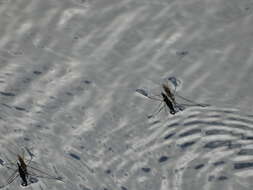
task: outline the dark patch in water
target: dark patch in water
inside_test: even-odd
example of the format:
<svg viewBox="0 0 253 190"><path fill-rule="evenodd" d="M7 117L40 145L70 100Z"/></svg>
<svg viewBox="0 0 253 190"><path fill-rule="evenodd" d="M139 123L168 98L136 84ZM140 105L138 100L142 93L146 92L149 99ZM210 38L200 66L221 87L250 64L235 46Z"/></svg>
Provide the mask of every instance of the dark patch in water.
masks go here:
<svg viewBox="0 0 253 190"><path fill-rule="evenodd" d="M77 40L78 38L79 40L79 36L74 36L73 39Z"/></svg>
<svg viewBox="0 0 253 190"><path fill-rule="evenodd" d="M15 94L10 92L4 92L0 91L0 94L6 96L15 96Z"/></svg>
<svg viewBox="0 0 253 190"><path fill-rule="evenodd" d="M253 163L251 162L247 162L245 163L235 163L234 165L234 169L242 169L249 168L253 167Z"/></svg>
<svg viewBox="0 0 253 190"><path fill-rule="evenodd" d="M197 133L201 133L201 130L199 129L192 129L192 130L185 132L179 135L179 137L183 137L192 135Z"/></svg>
<svg viewBox="0 0 253 190"><path fill-rule="evenodd" d="M31 140L27 137L24 137L25 142L26 141L30 141Z"/></svg>
<svg viewBox="0 0 253 190"><path fill-rule="evenodd" d="M207 143L204 147L205 148L211 148L211 149L220 147L225 146L229 146L231 143L232 142L227 140L225 141L216 141Z"/></svg>
<svg viewBox="0 0 253 190"><path fill-rule="evenodd" d="M201 122L199 121L191 121L189 122L183 123L184 126L192 126L197 125Z"/></svg>
<svg viewBox="0 0 253 190"><path fill-rule="evenodd" d="M91 189L81 184L82 185L78 185L80 186L82 190L91 190Z"/></svg>
<svg viewBox="0 0 253 190"><path fill-rule="evenodd" d="M86 84L91 84L92 82L88 80L87 80L82 81Z"/></svg>
<svg viewBox="0 0 253 190"><path fill-rule="evenodd" d="M217 166L225 164L225 162L223 161L219 161L212 164L215 166Z"/></svg>
<svg viewBox="0 0 253 190"><path fill-rule="evenodd" d="M6 107L11 109L12 107L6 104L2 103L2 105Z"/></svg>
<svg viewBox="0 0 253 190"><path fill-rule="evenodd" d="M192 142L187 142L183 144L180 145L181 148L184 149L190 146L191 146L197 142L195 141L190 141Z"/></svg>
<svg viewBox="0 0 253 190"><path fill-rule="evenodd" d="M190 122L184 123L184 126L200 125L205 125L209 126L216 125L222 126L226 126L228 125L221 122L211 121L210 122L204 121L192 121Z"/></svg>
<svg viewBox="0 0 253 190"><path fill-rule="evenodd" d="M226 176L219 176L217 180L219 181L223 181L228 179L228 177Z"/></svg>
<svg viewBox="0 0 253 190"><path fill-rule="evenodd" d="M239 148L243 145L236 143L238 144L234 144L230 143L228 146L229 149Z"/></svg>
<svg viewBox="0 0 253 190"><path fill-rule="evenodd" d="M39 75L43 73L39 71L38 71L34 71L33 73L37 75Z"/></svg>
<svg viewBox="0 0 253 190"><path fill-rule="evenodd" d="M30 78L26 78L22 81L25 83L27 83L31 81L31 79Z"/></svg>
<svg viewBox="0 0 253 190"><path fill-rule="evenodd" d="M37 178L30 176L29 178L29 182L32 183L37 183L39 180Z"/></svg>
<svg viewBox="0 0 253 190"><path fill-rule="evenodd" d="M26 111L26 109L21 107L15 106L14 107L15 109L19 111Z"/></svg>
<svg viewBox="0 0 253 190"><path fill-rule="evenodd" d="M153 118L153 115L148 115L147 118L149 119Z"/></svg>
<svg viewBox="0 0 253 190"><path fill-rule="evenodd" d="M66 92L67 95L72 96L73 96L73 93L69 92Z"/></svg>
<svg viewBox="0 0 253 190"><path fill-rule="evenodd" d="M216 177L212 175L208 177L208 181L210 182L214 180L215 178Z"/></svg>
<svg viewBox="0 0 253 190"><path fill-rule="evenodd" d="M143 171L147 173L151 171L151 169L149 168L142 168L142 172Z"/></svg>
<svg viewBox="0 0 253 190"><path fill-rule="evenodd" d="M109 146L108 151L114 152L112 148L110 147Z"/></svg>
<svg viewBox="0 0 253 190"><path fill-rule="evenodd" d="M204 166L204 164L200 164L194 167L196 168L193 168L197 170L203 168Z"/></svg>
<svg viewBox="0 0 253 190"><path fill-rule="evenodd" d="M185 50L183 51L177 51L176 54L177 55L180 57L183 57L189 54L189 52Z"/></svg>
<svg viewBox="0 0 253 190"><path fill-rule="evenodd" d="M253 155L253 149L243 149L241 150L236 154L241 155Z"/></svg>
<svg viewBox="0 0 253 190"><path fill-rule="evenodd" d="M0 158L0 164L3 166L4 161Z"/></svg>
<svg viewBox="0 0 253 190"><path fill-rule="evenodd" d="M173 124L169 124L167 127L169 128L176 127L180 124L176 123L171 123Z"/></svg>
<svg viewBox="0 0 253 190"><path fill-rule="evenodd" d="M124 190L128 190L126 187L122 186L121 185L121 189Z"/></svg>
<svg viewBox="0 0 253 190"><path fill-rule="evenodd" d="M158 161L161 163L162 162L164 162L168 160L168 157L166 156L161 156Z"/></svg>
<svg viewBox="0 0 253 190"><path fill-rule="evenodd" d="M226 134L229 133L223 130L209 130L204 133L207 135L211 135L222 134Z"/></svg>
<svg viewBox="0 0 253 190"><path fill-rule="evenodd" d="M153 125L160 123L160 121L158 120L155 121L150 124Z"/></svg>
<svg viewBox="0 0 253 190"><path fill-rule="evenodd" d="M77 160L80 160L80 157L77 155L73 153L69 153L69 155L73 158Z"/></svg>
<svg viewBox="0 0 253 190"><path fill-rule="evenodd" d="M176 134L174 133L173 133L166 135L164 138L165 140L170 138Z"/></svg>
<svg viewBox="0 0 253 190"><path fill-rule="evenodd" d="M253 136L242 136L242 138L240 139L247 140L253 140Z"/></svg>
<svg viewBox="0 0 253 190"><path fill-rule="evenodd" d="M106 174L110 174L111 172L110 168L109 170L108 168L105 172Z"/></svg>
<svg viewBox="0 0 253 190"><path fill-rule="evenodd" d="M43 127L39 124L36 124L35 127L39 128Z"/></svg>

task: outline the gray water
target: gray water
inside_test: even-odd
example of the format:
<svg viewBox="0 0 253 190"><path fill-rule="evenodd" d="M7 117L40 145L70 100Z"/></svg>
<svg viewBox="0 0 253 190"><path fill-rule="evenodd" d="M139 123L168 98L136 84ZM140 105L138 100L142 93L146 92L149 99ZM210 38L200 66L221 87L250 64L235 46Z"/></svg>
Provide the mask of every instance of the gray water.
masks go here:
<svg viewBox="0 0 253 190"><path fill-rule="evenodd" d="M22 154L21 148L26 148L26 158L32 157L39 167L51 175L62 177L63 181L37 177L34 183L28 185L25 189L97 190L251 190L253 175L253 122L252 83L253 59L252 55L253 25L253 2L246 0L160 0L154 1L144 0L0 0L0 168L0 186L5 184L12 172L5 164L16 160L16 154ZM181 82L177 89L177 93L197 102L209 104L209 107L187 106L184 110L172 115L163 110L153 117L148 117L160 104L137 93L135 89L144 89L155 95L160 89L160 84L169 77L175 77ZM14 181L3 189L21 189L21 180L18 176ZM178 103L186 103L181 99L177 98Z"/></svg>

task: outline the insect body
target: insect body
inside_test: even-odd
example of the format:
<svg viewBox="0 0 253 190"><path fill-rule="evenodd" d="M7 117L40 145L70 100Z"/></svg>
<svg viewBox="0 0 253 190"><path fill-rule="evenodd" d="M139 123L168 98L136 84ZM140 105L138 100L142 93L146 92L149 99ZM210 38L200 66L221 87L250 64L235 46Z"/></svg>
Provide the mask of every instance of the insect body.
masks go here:
<svg viewBox="0 0 253 190"><path fill-rule="evenodd" d="M158 108L160 109L157 112L158 114L164 107L165 111L167 106L168 107L170 111L170 114L175 115L177 111L179 103L178 105L176 102L175 97L173 93L171 91L169 87L165 84L163 84L162 87L163 87L163 91L161 91L159 97L158 95L154 96L151 96L146 92L144 90L138 89L137 92L153 100L156 100L161 102ZM161 107L160 107L163 102L164 105ZM151 116L155 114L156 112L154 112ZM161 98L163 99L160 99Z"/></svg>
<svg viewBox="0 0 253 190"><path fill-rule="evenodd" d="M177 112L182 111L185 109L185 106L196 106L205 107L210 105L204 104L200 104L188 99L181 96L177 93L176 95L176 88L179 83L180 82L176 80L178 79L173 78L172 84L175 86L174 93L166 82L162 84L162 89L160 93L160 95L150 95L149 93L142 89L137 89L136 91L144 96L150 98L148 99L156 100L161 102L161 104L159 104L159 110L156 112L159 113L164 107L166 110L166 107L169 108L170 112L170 114L175 115ZM191 104L181 104L177 103L176 98L176 96L185 101L189 103ZM164 104L161 108L160 105L163 103ZM168 78L168 80L172 80L171 78Z"/></svg>
<svg viewBox="0 0 253 190"><path fill-rule="evenodd" d="M27 166L24 161L22 157L19 155L18 154L18 158L19 164L17 161L19 175L22 180L22 181L21 185L23 186L27 186L28 184L27 179L29 174L28 174L27 170Z"/></svg>
<svg viewBox="0 0 253 190"><path fill-rule="evenodd" d="M176 112L174 108L173 104L169 98L168 99L168 95L167 97L162 91L161 94L163 98L163 100L167 106L170 110L170 112L173 116Z"/></svg>
<svg viewBox="0 0 253 190"><path fill-rule="evenodd" d="M27 180L28 174L26 171L25 169L24 171L24 167L23 169L19 163L17 163L18 167L19 174L22 180L22 181L21 185L23 186L27 186L28 184Z"/></svg>
<svg viewBox="0 0 253 190"><path fill-rule="evenodd" d="M166 84L162 84L163 89L167 96L171 99L174 104L176 103L175 97L173 93L171 91L168 85Z"/></svg>

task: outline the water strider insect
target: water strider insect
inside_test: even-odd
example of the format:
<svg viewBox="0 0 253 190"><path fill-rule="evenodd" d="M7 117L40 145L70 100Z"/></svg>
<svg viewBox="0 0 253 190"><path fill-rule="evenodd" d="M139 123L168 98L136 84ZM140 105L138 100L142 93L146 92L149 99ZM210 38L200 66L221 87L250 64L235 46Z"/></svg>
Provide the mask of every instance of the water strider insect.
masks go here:
<svg viewBox="0 0 253 190"><path fill-rule="evenodd" d="M174 94L170 89L168 85L164 83L162 86L163 92L162 90L160 94L162 98L162 100L153 96L146 96L149 98L155 100L157 100L165 104L161 107L160 108L161 104L159 104L159 110L156 112L158 113L164 108L166 112L166 106L168 107L170 111L169 111L171 115L177 114L175 113L179 111L177 110L183 110L184 108L176 102ZM153 113L152 115L154 115Z"/></svg>
<svg viewBox="0 0 253 190"><path fill-rule="evenodd" d="M9 185L10 184L19 176L21 180L21 184L22 186L26 186L30 183L33 183L38 181L36 178L36 177L41 178L53 179L54 180L63 181L61 177L51 175L31 165L36 162L32 161L32 155L29 161L24 158L24 151L22 155L22 156L19 154L17 154L17 159L16 163L8 161L10 162L2 165L8 169L9 170L13 170L13 172L8 178L5 184L1 185L0 188L3 188Z"/></svg>
<svg viewBox="0 0 253 190"><path fill-rule="evenodd" d="M150 95L149 93L142 89L138 89L135 91L150 99L159 101L161 102L158 107L160 109L156 112L159 113L164 107L166 112L166 105L169 109L171 114L173 115L180 111L183 111L185 108L185 106L196 106L205 107L210 105L204 104L200 104L186 98L178 94L176 94L176 88L177 86L180 82L174 77L169 77L168 79L175 87L174 91L173 93L167 82L162 83L162 89L160 93L160 95ZM180 104L176 102L176 96L184 100L185 101L192 103L190 104ZM161 107L162 102L164 105Z"/></svg>

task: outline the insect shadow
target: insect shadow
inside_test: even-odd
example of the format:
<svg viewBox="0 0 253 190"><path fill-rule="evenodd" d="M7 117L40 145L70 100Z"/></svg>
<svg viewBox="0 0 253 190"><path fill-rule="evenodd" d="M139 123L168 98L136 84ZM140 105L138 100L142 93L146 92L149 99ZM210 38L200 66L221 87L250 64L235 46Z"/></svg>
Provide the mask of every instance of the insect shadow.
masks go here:
<svg viewBox="0 0 253 190"><path fill-rule="evenodd" d="M26 150L30 157L29 159L25 159L25 149L22 149L22 154L18 154L12 153L17 156L17 160L14 162L7 159L7 162L2 164L7 170L11 170L12 171L11 175L7 177L7 179L4 184L0 186L0 189L5 187L12 183L13 182L19 177L21 181L21 186L27 186L32 183L35 183L39 180L36 178L44 178L64 182L62 178L63 177L52 175L36 167L37 163L33 161L33 156L34 156L27 148Z"/></svg>
<svg viewBox="0 0 253 190"><path fill-rule="evenodd" d="M170 115L175 115L177 112L182 111L187 107L192 106L206 107L211 105L199 103L186 98L178 94L176 90L177 86L181 83L174 77L170 77L161 85L162 89L159 95L153 95L147 92L146 90L142 89L137 89L136 92L152 100L159 101L160 103L153 113L154 114L149 115L148 117L150 118L159 113L163 108L167 114L168 111L167 110L168 107ZM180 103L180 104L176 101L176 97L177 97L189 103ZM172 90L168 83L169 81L174 86L174 90Z"/></svg>

